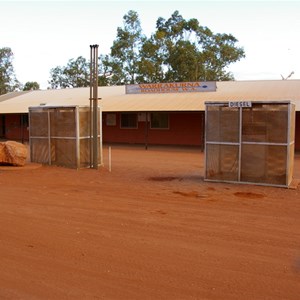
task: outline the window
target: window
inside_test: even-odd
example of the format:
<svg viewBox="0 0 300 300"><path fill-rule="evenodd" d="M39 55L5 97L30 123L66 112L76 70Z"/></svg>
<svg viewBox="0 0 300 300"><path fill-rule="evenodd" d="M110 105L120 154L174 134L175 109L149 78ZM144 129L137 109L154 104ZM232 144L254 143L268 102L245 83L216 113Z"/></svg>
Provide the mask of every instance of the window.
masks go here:
<svg viewBox="0 0 300 300"><path fill-rule="evenodd" d="M29 125L29 121L28 114L24 114L20 115L20 123L21 127L28 127Z"/></svg>
<svg viewBox="0 0 300 300"><path fill-rule="evenodd" d="M112 113L108 113L107 115L106 113L106 125L109 126L116 126L116 114Z"/></svg>
<svg viewBox="0 0 300 300"><path fill-rule="evenodd" d="M151 113L151 129L169 129L169 114L167 113Z"/></svg>
<svg viewBox="0 0 300 300"><path fill-rule="evenodd" d="M121 128L137 128L137 114L135 113L122 113L121 116Z"/></svg>

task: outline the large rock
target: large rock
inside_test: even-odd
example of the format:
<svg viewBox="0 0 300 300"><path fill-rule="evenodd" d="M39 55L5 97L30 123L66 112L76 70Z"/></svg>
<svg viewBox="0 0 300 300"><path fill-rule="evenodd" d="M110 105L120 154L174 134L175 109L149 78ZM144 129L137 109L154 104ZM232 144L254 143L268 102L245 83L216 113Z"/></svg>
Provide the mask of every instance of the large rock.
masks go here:
<svg viewBox="0 0 300 300"><path fill-rule="evenodd" d="M25 165L28 153L27 148L26 146L20 143L12 141L8 141L6 142L0 142L0 165L25 166L23 165Z"/></svg>

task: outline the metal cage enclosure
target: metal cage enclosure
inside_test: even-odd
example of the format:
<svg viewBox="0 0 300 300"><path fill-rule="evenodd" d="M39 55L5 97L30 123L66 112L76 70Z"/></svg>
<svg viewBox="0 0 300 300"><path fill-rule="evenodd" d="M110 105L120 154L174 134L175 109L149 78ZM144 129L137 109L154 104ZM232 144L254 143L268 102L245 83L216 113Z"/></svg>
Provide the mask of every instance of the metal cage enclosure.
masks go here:
<svg viewBox="0 0 300 300"><path fill-rule="evenodd" d="M30 152L30 157L32 162L66 167L71 168L78 168L91 167L92 162L91 139L91 118L90 107L86 106L65 106L61 107L45 106L29 107L29 130ZM100 124L98 128L99 165L102 165L102 147L101 112L98 107Z"/></svg>
<svg viewBox="0 0 300 300"><path fill-rule="evenodd" d="M295 116L295 105L289 101L273 102L266 102L259 101L255 102L205 102L206 107L205 114L206 125L205 128L205 171L204 180L208 181L233 182L288 187L292 181L294 156Z"/></svg>

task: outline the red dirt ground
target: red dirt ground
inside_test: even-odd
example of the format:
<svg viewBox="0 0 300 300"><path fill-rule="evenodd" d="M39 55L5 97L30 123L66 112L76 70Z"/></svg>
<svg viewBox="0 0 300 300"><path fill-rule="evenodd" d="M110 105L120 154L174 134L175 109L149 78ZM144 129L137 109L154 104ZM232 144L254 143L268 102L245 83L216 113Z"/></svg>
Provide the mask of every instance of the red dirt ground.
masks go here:
<svg viewBox="0 0 300 300"><path fill-rule="evenodd" d="M75 170L58 167L28 165L24 168L0 169L0 299L222 299L253 300L300 299L300 188L289 189L248 185L203 182L203 155L198 149L150 148L147 152L143 148L114 146L112 150L112 173L107 168L107 148L104 149L104 167L98 170L88 169ZM300 179L300 157L297 156L295 166L295 176Z"/></svg>

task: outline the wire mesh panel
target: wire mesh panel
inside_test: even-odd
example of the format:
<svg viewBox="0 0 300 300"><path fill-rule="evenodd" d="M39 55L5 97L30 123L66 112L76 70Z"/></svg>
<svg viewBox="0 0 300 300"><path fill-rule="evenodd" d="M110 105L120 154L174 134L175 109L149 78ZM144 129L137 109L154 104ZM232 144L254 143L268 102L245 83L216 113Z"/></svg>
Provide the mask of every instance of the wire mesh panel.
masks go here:
<svg viewBox="0 0 300 300"><path fill-rule="evenodd" d="M238 171L239 151L238 146L231 145L209 144L208 143L206 151L207 154L206 159L206 164L207 166L205 174L207 179L225 181L238 181Z"/></svg>
<svg viewBox="0 0 300 300"><path fill-rule="evenodd" d="M74 106L66 107L50 107L29 107L31 161L46 164L62 166L72 168L91 167L91 159L90 112L90 108ZM99 149L102 148L102 138L100 130L98 135L99 145ZM99 165L102 161L102 157L99 155ZM101 123L101 112L99 108L100 121Z"/></svg>
<svg viewBox="0 0 300 300"><path fill-rule="evenodd" d="M48 111L41 109L36 109L32 111L30 111L30 134L35 137L48 137L49 134L48 129L49 131L48 124Z"/></svg>
<svg viewBox="0 0 300 300"><path fill-rule="evenodd" d="M77 133L76 130L76 114L75 107L67 107L65 108L57 108L49 109L50 115L50 128L51 136L54 137L71 137L76 138Z"/></svg>
<svg viewBox="0 0 300 300"><path fill-rule="evenodd" d="M80 139L80 168L86 167L90 165L90 140L88 139ZM101 161L99 161L99 164L101 164Z"/></svg>
<svg viewBox="0 0 300 300"><path fill-rule="evenodd" d="M207 109L206 122L207 120L206 133L207 141L224 142L239 142L239 113L238 109L231 109L225 106L208 106Z"/></svg>
<svg viewBox="0 0 300 300"><path fill-rule="evenodd" d="M289 185L291 183L293 178L294 158L294 153L295 153L294 149L294 145L288 148L290 149L288 149L289 153L288 158L289 160L287 168L288 173L287 176L287 181Z"/></svg>
<svg viewBox="0 0 300 300"><path fill-rule="evenodd" d="M241 163L241 181L254 183L258 183L274 185L286 185L287 163L287 151L286 146L270 145L251 144L247 144L242 146Z"/></svg>
<svg viewBox="0 0 300 300"><path fill-rule="evenodd" d="M30 140L30 152L31 160L32 162L41 163L48 163L49 161L49 143L48 139L42 138L34 138Z"/></svg>
<svg viewBox="0 0 300 300"><path fill-rule="evenodd" d="M252 142L275 143L287 143L288 125L288 105L272 104L256 104L249 108L242 108L242 142Z"/></svg>
<svg viewBox="0 0 300 300"><path fill-rule="evenodd" d="M90 108L88 107L81 107L79 111L79 136L82 137L86 137L90 136L90 126L85 125L87 124L90 124ZM100 131L99 134L100 136Z"/></svg>
<svg viewBox="0 0 300 300"><path fill-rule="evenodd" d="M63 166L71 168L76 168L77 166L76 151L76 139L53 138L52 138L51 141L51 164L54 165Z"/></svg>
<svg viewBox="0 0 300 300"><path fill-rule="evenodd" d="M295 106L288 101L281 102L236 102L232 104L225 102L206 102L206 109L205 161L205 180L237 182L281 186L287 186L292 182L294 151L295 119Z"/></svg>

